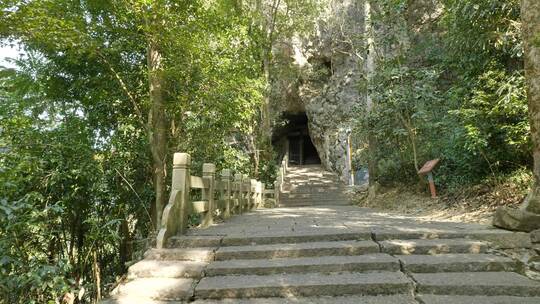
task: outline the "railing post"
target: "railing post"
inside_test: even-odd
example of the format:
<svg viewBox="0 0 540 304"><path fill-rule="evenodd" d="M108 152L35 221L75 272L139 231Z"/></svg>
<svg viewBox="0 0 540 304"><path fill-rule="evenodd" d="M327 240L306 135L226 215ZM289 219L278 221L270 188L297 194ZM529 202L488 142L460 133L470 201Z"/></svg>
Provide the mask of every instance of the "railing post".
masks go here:
<svg viewBox="0 0 540 304"><path fill-rule="evenodd" d="M204 216L202 223L202 227L207 227L213 224L213 218L215 206L214 195L215 197L215 174L216 168L214 164L206 163L203 166L203 180L206 180L208 183L208 188L203 189L202 194L202 200L208 201L208 210Z"/></svg>
<svg viewBox="0 0 540 304"><path fill-rule="evenodd" d="M274 182L274 207L275 207L279 206L280 192L280 188L281 186L279 180L278 180Z"/></svg>
<svg viewBox="0 0 540 304"><path fill-rule="evenodd" d="M189 211L189 204L190 174L191 158L189 154L183 153L175 153L173 160L173 168L171 193L168 204L163 211L161 222L161 226L157 238L156 247L159 249L166 247L167 240L172 236L179 234L184 234L187 228L187 219Z"/></svg>
<svg viewBox="0 0 540 304"><path fill-rule="evenodd" d="M258 205L258 183L256 179L251 179L250 182L250 188L251 190L250 197L252 201L252 204L251 209L256 209Z"/></svg>
<svg viewBox="0 0 540 304"><path fill-rule="evenodd" d="M251 181L248 175L246 174L243 175L243 180L245 184L246 192L245 197L246 195L246 207L245 205L246 211L250 211L251 209L251 204L252 200L251 195Z"/></svg>
<svg viewBox="0 0 540 304"><path fill-rule="evenodd" d="M227 218L231 216L231 171L228 169L224 169L221 173L222 184L221 195L221 199L225 201L224 219L225 218Z"/></svg>
<svg viewBox="0 0 540 304"><path fill-rule="evenodd" d="M266 186L263 182L259 181L259 206L260 208L264 207L264 197L265 199Z"/></svg>
<svg viewBox="0 0 540 304"><path fill-rule="evenodd" d="M238 213L241 214L243 213L243 182L242 180L243 176L242 174L237 172L235 175L235 181L237 185L237 191L238 209Z"/></svg>

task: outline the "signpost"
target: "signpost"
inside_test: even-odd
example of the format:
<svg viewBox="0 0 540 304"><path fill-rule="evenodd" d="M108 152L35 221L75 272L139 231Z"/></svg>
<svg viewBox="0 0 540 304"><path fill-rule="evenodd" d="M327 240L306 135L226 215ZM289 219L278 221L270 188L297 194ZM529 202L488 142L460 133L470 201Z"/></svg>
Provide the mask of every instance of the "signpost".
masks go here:
<svg viewBox="0 0 540 304"><path fill-rule="evenodd" d="M419 175L427 175L427 179L428 178L431 195L432 199L437 197L436 190L434 182L433 175L432 171L437 165L440 161L440 159L436 159L426 162L424 165L418 172Z"/></svg>

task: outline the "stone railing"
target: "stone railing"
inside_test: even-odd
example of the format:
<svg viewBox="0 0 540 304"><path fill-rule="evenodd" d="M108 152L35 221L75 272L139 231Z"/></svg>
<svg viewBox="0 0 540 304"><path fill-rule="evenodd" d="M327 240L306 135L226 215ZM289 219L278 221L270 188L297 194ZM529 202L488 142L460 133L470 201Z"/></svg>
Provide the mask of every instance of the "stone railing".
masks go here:
<svg viewBox="0 0 540 304"><path fill-rule="evenodd" d="M167 241L171 236L185 234L188 227L188 217L193 214L201 214L201 227L208 227L212 224L216 216L226 219L234 214L238 214L266 206L275 206L279 204L279 192L281 185L279 179L274 183L274 189L266 190L263 183L254 179L249 179L247 175L237 173L233 175L229 169L224 169L216 178L216 168L214 164L204 164L202 177L192 176L190 171L191 165L191 158L189 154L181 153L175 153L173 163L172 186L169 201L162 213L161 227L158 233L156 247L161 248L166 247ZM200 201L191 200L192 190L200 192ZM272 200L267 197L273 196Z"/></svg>
<svg viewBox="0 0 540 304"><path fill-rule="evenodd" d="M289 153L285 154L281 163L281 165L278 170L276 182L274 185L274 189L280 190L276 192L275 196L277 202L277 197L279 197L279 191L283 191L282 186L283 186L285 177L287 173L288 167L288 154Z"/></svg>

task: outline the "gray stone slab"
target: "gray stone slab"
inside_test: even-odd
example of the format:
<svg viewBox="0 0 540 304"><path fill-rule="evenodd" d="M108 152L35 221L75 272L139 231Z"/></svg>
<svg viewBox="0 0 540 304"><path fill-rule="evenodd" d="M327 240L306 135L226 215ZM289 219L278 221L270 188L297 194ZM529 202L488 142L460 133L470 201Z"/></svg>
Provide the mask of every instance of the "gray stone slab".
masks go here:
<svg viewBox="0 0 540 304"><path fill-rule="evenodd" d="M150 260L173 260L194 261L198 261L203 262L210 261L214 260L214 252L216 248L209 248L184 248L162 249L152 249L148 250L145 254L145 259Z"/></svg>
<svg viewBox="0 0 540 304"><path fill-rule="evenodd" d="M490 242L490 247L495 248L503 249L522 248L531 248L532 244L531 239L528 233L522 232L517 232L507 231L499 229L487 229L483 230L471 231L467 233L466 237L472 239Z"/></svg>
<svg viewBox="0 0 540 304"><path fill-rule="evenodd" d="M531 232L530 231L530 236L531 242L537 244L535 243L540 243L540 229L538 229Z"/></svg>
<svg viewBox="0 0 540 304"><path fill-rule="evenodd" d="M376 241L381 241L399 239L403 240L416 239L428 239L451 238L465 238L466 234L465 232L451 231L446 231L434 229L427 229L415 226L411 227L406 227L385 229L381 229L375 228L373 231L374 236Z"/></svg>
<svg viewBox="0 0 540 304"><path fill-rule="evenodd" d="M121 296L117 297L103 300L98 302L98 303L103 304L184 304L187 302L185 301L166 301L156 300L149 298L140 297L134 296Z"/></svg>
<svg viewBox="0 0 540 304"><path fill-rule="evenodd" d="M246 298L304 296L338 296L358 294L363 295L379 295L406 294L412 290L412 281L401 272L382 272L380 273L347 273L326 275L318 273L277 275L259 276L254 275L244 276L224 276L203 278L195 288L195 298Z"/></svg>
<svg viewBox="0 0 540 304"><path fill-rule="evenodd" d="M208 264L205 262L183 261L144 260L129 267L128 274L128 279L143 278L155 277L162 278L201 278L205 267Z"/></svg>
<svg viewBox="0 0 540 304"><path fill-rule="evenodd" d="M496 296L500 295L509 296L540 296L540 283L529 279L528 278L513 272L467 272L463 273L417 273L411 274L417 283L417 293L424 294L453 295L469 295Z"/></svg>
<svg viewBox="0 0 540 304"><path fill-rule="evenodd" d="M279 258L302 257L323 256L336 255L334 256L349 255L354 255L375 253L379 253L379 245L372 241L338 241L334 242L316 242L292 244L255 245L253 246L233 246L220 248L216 253L216 260L243 259L264 259Z"/></svg>
<svg viewBox="0 0 540 304"><path fill-rule="evenodd" d="M221 245L221 241L223 238L223 236L216 236L212 235L208 236L203 235L199 236L187 235L185 236L176 236L169 239L168 246L170 248L189 248L212 247L217 247Z"/></svg>
<svg viewBox="0 0 540 304"><path fill-rule="evenodd" d="M371 255L351 256L333 256L302 258L274 259L242 260L237 260L217 261L210 264L206 269L206 276L215 276L237 274L242 274L246 275L251 274L261 275L287 273L296 273L319 272L325 273L332 272L349 272L380 271L399 271L400 267L398 260L390 255L384 254L369 254Z"/></svg>
<svg viewBox="0 0 540 304"><path fill-rule="evenodd" d="M131 298L147 298L145 299L176 301L189 299L193 294L194 281L192 279L174 278L140 278L121 285L119 288L116 295L119 299L128 297Z"/></svg>
<svg viewBox="0 0 540 304"><path fill-rule="evenodd" d="M425 304L536 304L540 303L540 297L526 297L504 296L452 296L430 295L421 295L417 297Z"/></svg>
<svg viewBox="0 0 540 304"><path fill-rule="evenodd" d="M353 231L343 228L345 229L319 229L295 231L295 232L288 231L269 233L262 233L255 236L243 235L228 235L223 240L223 246L237 246L259 244L292 243L309 242L332 241L359 240L371 240L371 233L369 230L363 231Z"/></svg>
<svg viewBox="0 0 540 304"><path fill-rule="evenodd" d="M416 240L389 240L380 242L383 252L387 253L400 255L405 254L430 254L453 253L484 253L487 249L487 243L483 242L465 239L420 239Z"/></svg>
<svg viewBox="0 0 540 304"><path fill-rule="evenodd" d="M413 297L409 295L393 295L391 296L357 296L335 297L303 297L281 298L263 298L241 299L208 300L198 300L192 303L195 304L273 304L418 304Z"/></svg>
<svg viewBox="0 0 540 304"><path fill-rule="evenodd" d="M490 271L515 271L518 266L517 262L509 258L486 254L441 254L439 255L400 255L398 257L402 264L405 271L410 272L422 273L449 272L467 272Z"/></svg>

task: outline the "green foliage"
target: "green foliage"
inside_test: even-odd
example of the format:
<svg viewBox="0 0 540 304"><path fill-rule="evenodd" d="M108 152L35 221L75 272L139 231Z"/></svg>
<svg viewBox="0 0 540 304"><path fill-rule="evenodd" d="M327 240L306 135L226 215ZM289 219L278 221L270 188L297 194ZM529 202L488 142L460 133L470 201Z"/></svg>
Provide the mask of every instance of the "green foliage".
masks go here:
<svg viewBox="0 0 540 304"><path fill-rule="evenodd" d="M167 140L166 165L170 164L174 151L194 154L194 173L198 174L203 162L214 162L220 168L229 168L246 173L253 171L251 161L253 154L244 143L260 125L256 118L266 84L261 70L260 39L251 32L255 16L237 1L69 1L10 1L0 3L0 39L22 45L26 54L17 63L17 70L0 69L0 303L53 303L67 291L81 296L80 302L87 303L95 299L100 288L103 296L126 268L126 263L139 256L152 229L151 217L155 212L148 124L151 107L148 84L147 47L150 40L158 45L163 58L162 66ZM272 178L273 166L263 163L264 178ZM101 286L96 286L95 267L101 272Z"/></svg>
<svg viewBox="0 0 540 304"><path fill-rule="evenodd" d="M367 85L374 104L373 111L359 114L357 135L365 143L370 133L376 147L372 156L367 149L360 149L356 156L358 163L366 163L369 156L376 160L378 167L378 180L384 183L417 180L416 169L429 159L441 158L442 162L437 171L437 183L451 191L464 185L503 175L529 165L531 152L522 66L522 43L520 33L519 0L442 1L444 5L434 18L420 23L415 16L434 14L439 9L415 5L415 1L406 3L387 0L379 2L373 20L378 31L374 32L375 48L379 54L374 75Z"/></svg>

